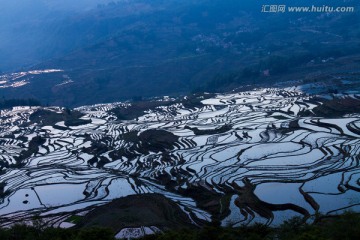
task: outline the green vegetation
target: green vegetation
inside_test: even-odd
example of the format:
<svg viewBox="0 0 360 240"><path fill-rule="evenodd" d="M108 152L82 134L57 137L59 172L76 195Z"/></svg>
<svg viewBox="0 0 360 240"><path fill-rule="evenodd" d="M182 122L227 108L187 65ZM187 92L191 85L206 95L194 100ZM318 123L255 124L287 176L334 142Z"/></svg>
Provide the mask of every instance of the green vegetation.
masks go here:
<svg viewBox="0 0 360 240"><path fill-rule="evenodd" d="M19 106L41 106L41 104L38 100L30 98L28 99L4 99L4 98L0 100L0 109L5 109L14 107Z"/></svg>
<svg viewBox="0 0 360 240"><path fill-rule="evenodd" d="M185 129L188 129L193 131L195 135L204 135L219 134L224 133L231 130L232 128L232 126L228 124L226 124L218 128L214 129L202 130L197 129L199 128L186 126L185 125Z"/></svg>
<svg viewBox="0 0 360 240"><path fill-rule="evenodd" d="M65 108L61 113L49 110L43 109L39 109L32 114L31 114L29 120L30 118L31 123L36 123L44 125L53 125L61 121L64 121L65 126L77 126L89 123L91 123L91 120L84 120L79 118L85 115L78 111L72 110Z"/></svg>
<svg viewBox="0 0 360 240"><path fill-rule="evenodd" d="M76 224L80 222L83 218L83 216L74 215L72 216L67 219L66 218L66 222L68 222Z"/></svg>
<svg viewBox="0 0 360 240"><path fill-rule="evenodd" d="M29 141L29 146L27 150L23 150L19 155L14 157L16 161L16 165L13 167L18 167L23 166L24 163L21 161L29 157L33 154L38 152L39 150L39 146L40 146L46 142L46 139L40 136L35 136L37 137L32 138L30 142Z"/></svg>
<svg viewBox="0 0 360 240"><path fill-rule="evenodd" d="M171 104L173 104L173 102L169 101L168 102L160 101L137 101L137 98L133 98L133 103L132 101L131 106L125 107L119 107L115 108L110 111L112 113L120 120L130 120L135 119L145 114L144 110L145 111L150 109L154 109L159 106L167 106Z"/></svg>
<svg viewBox="0 0 360 240"><path fill-rule="evenodd" d="M222 227L218 225L214 224L204 227L200 230L192 230L172 231L161 234L143 237L142 240L204 240L220 240L224 239L229 240L261 240L266 239L271 240L275 239L282 240L336 240L340 239L347 240L357 239L360 235L360 215L356 213L352 213L348 212L340 216L323 218L315 224L310 225L303 222L302 218L296 217L284 222L279 228L271 228L261 224L256 224L252 226L244 226L236 228Z"/></svg>
<svg viewBox="0 0 360 240"><path fill-rule="evenodd" d="M144 240L233 240L271 240L275 239L282 240L354 240L360 236L360 214L348 212L342 215L330 217L324 217L315 224L310 225L303 222L301 218L297 217L290 219L277 228L273 228L260 224L256 224L252 226L243 226L235 228L225 227L220 227L218 222L211 223L200 229L188 228L184 228L163 233L155 235L150 235L140 238ZM3 240L114 240L115 232L110 228L99 227L95 226L83 228L62 229L58 228L49 228L33 227L22 225L16 225L8 229L0 229L0 239Z"/></svg>
<svg viewBox="0 0 360 240"><path fill-rule="evenodd" d="M79 221L76 227L83 228L104 227L111 228L113 232L118 232L122 229L128 227L151 226L156 226L161 229L166 230L178 230L186 228L187 229L195 228L195 227L187 216L176 203L159 194L144 194L142 195L131 195L123 198L117 199L108 204L96 208Z"/></svg>
<svg viewBox="0 0 360 240"><path fill-rule="evenodd" d="M114 234L109 228L95 228L73 229L48 228L42 229L37 227L33 227L22 225L16 225L9 229L0 229L0 239L3 240L114 240Z"/></svg>
<svg viewBox="0 0 360 240"><path fill-rule="evenodd" d="M66 120L65 119L64 125L67 126L78 126L91 123L92 121L89 119L83 119L71 118Z"/></svg>
<svg viewBox="0 0 360 240"><path fill-rule="evenodd" d="M326 117L341 117L346 114L356 113L360 112L360 99L348 98L334 98L336 99L328 100L322 100L323 104L318 106L317 107L313 109L315 116Z"/></svg>

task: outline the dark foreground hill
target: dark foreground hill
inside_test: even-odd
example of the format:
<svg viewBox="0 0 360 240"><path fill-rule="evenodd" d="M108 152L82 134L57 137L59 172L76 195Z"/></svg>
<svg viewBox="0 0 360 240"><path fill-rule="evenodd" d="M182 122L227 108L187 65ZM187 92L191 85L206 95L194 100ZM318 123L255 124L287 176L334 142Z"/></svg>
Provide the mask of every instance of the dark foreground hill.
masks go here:
<svg viewBox="0 0 360 240"><path fill-rule="evenodd" d="M332 240L345 239L354 240L359 238L360 219L358 214L350 213L346 213L339 216L334 216L330 218L320 218L317 223L311 225L304 223L299 219L295 218L285 222L279 228L271 228L260 224L252 226L236 228L223 228L214 224L206 226L200 229L184 229L162 233L155 235L149 235L139 239L148 240L181 240L185 239L198 240L257 240L263 239L294 240L317 240L321 239ZM25 239L40 240L114 240L114 234L110 228L99 228L99 227L67 229L33 227L29 227L22 225L17 225L9 229L0 229L0 238L3 240L21 240Z"/></svg>

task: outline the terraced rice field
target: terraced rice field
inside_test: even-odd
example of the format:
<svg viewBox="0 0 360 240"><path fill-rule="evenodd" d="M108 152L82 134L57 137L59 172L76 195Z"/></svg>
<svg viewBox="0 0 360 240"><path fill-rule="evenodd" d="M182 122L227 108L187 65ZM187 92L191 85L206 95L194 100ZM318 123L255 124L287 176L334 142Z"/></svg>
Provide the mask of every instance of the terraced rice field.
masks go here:
<svg viewBox="0 0 360 240"><path fill-rule="evenodd" d="M176 202L196 225L214 218L221 220L223 225L237 225L258 222L269 224L277 224L290 217L299 215L310 218L317 213L330 214L349 209L360 210L360 114L347 115L336 119L313 116L301 117L301 112L311 111L322 103L295 89L274 89L270 88L208 97L204 94L201 107L185 108L180 102L149 110L144 115L132 120L120 121L110 111L116 107L127 108L132 104L116 103L81 107L76 109L85 115L81 118L92 122L77 126L66 126L63 121L52 126L32 122L28 119L38 108L19 108L1 111L0 134L1 189L0 208L0 224L4 226L19 221L28 221L35 215L42 216L49 225L60 226L70 215L83 214L94 207L105 204L114 199L134 194L159 193ZM19 154L30 149L36 150L20 159ZM48 107L47 111L62 112L62 108ZM360 99L357 95L346 97ZM36 137L42 141L30 141Z"/></svg>

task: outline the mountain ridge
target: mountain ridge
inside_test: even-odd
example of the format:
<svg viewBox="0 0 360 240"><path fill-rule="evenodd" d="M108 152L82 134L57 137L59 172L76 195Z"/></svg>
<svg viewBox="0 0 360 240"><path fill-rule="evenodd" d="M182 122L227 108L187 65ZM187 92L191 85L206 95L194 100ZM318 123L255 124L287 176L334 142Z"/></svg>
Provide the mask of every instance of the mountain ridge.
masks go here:
<svg viewBox="0 0 360 240"><path fill-rule="evenodd" d="M262 2L244 5L238 1L223 2L215 1L210 3L204 0L192 3L180 1L160 1L145 4L141 1L134 1L127 3L128 9L121 4L112 4L74 16L72 20L62 25L48 26L64 36L58 39L60 44L64 40L64 48L71 42L76 47L64 56L55 58L33 66L30 70L47 69L62 69L65 73L52 76L48 79L42 76L33 76L32 81L20 88L12 89L0 89L0 94L10 99L19 96L37 98L42 102L62 106L77 106L102 102L111 102L134 98L162 95L186 94L192 91L219 91L253 83L276 82L277 77L281 81L302 79L323 69L331 72L334 67L344 71L340 65L345 65L341 58L347 57L356 59L360 51L358 26L360 22L352 19L360 19L358 12L343 14L268 14L260 12ZM46 38L51 44L52 34ZM271 77L263 77L266 71ZM135 7L140 13L132 12ZM298 76L295 72L300 69ZM218 82L226 83L221 86Z"/></svg>

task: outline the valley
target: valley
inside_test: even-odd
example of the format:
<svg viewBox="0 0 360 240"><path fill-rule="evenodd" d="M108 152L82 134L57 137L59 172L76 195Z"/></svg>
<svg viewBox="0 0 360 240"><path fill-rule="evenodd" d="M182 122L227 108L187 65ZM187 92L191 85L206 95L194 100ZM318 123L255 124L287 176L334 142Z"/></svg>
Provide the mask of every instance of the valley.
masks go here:
<svg viewBox="0 0 360 240"><path fill-rule="evenodd" d="M115 199L146 194L160 194L177 206L184 215L181 219L186 224L200 226L209 221L221 221L223 226L237 226L258 223L276 225L293 216L300 216L312 222L317 214L329 214L340 213L348 209L359 210L359 154L360 118L358 112L350 112L360 104L359 94L335 94L324 96L313 96L300 91L303 86L282 88L265 88L220 94L207 94L188 96L179 99L166 97L153 100L153 107L127 120L118 119L115 114L131 108L137 103L125 102L84 106L71 110L58 107L15 107L11 110L1 110L1 156L1 184L0 225L5 226L18 222L29 222L37 215L49 226L75 226L68 220L75 216L81 218L96 207L105 205ZM331 98L339 105L348 106L348 112L329 114L329 106L333 106ZM159 220L157 228L164 230L171 228ZM136 226L124 220L119 226ZM155 225L150 221L146 221L148 227Z"/></svg>
<svg viewBox="0 0 360 240"><path fill-rule="evenodd" d="M0 0L0 239L70 240L111 239L230 239L272 239L276 240L325 239L348 239L359 235L360 203L360 29L359 0L317 0L312 3L300 0L191 0L62 0ZM350 11L324 11L328 8ZM316 9L308 12L300 9Z"/></svg>

